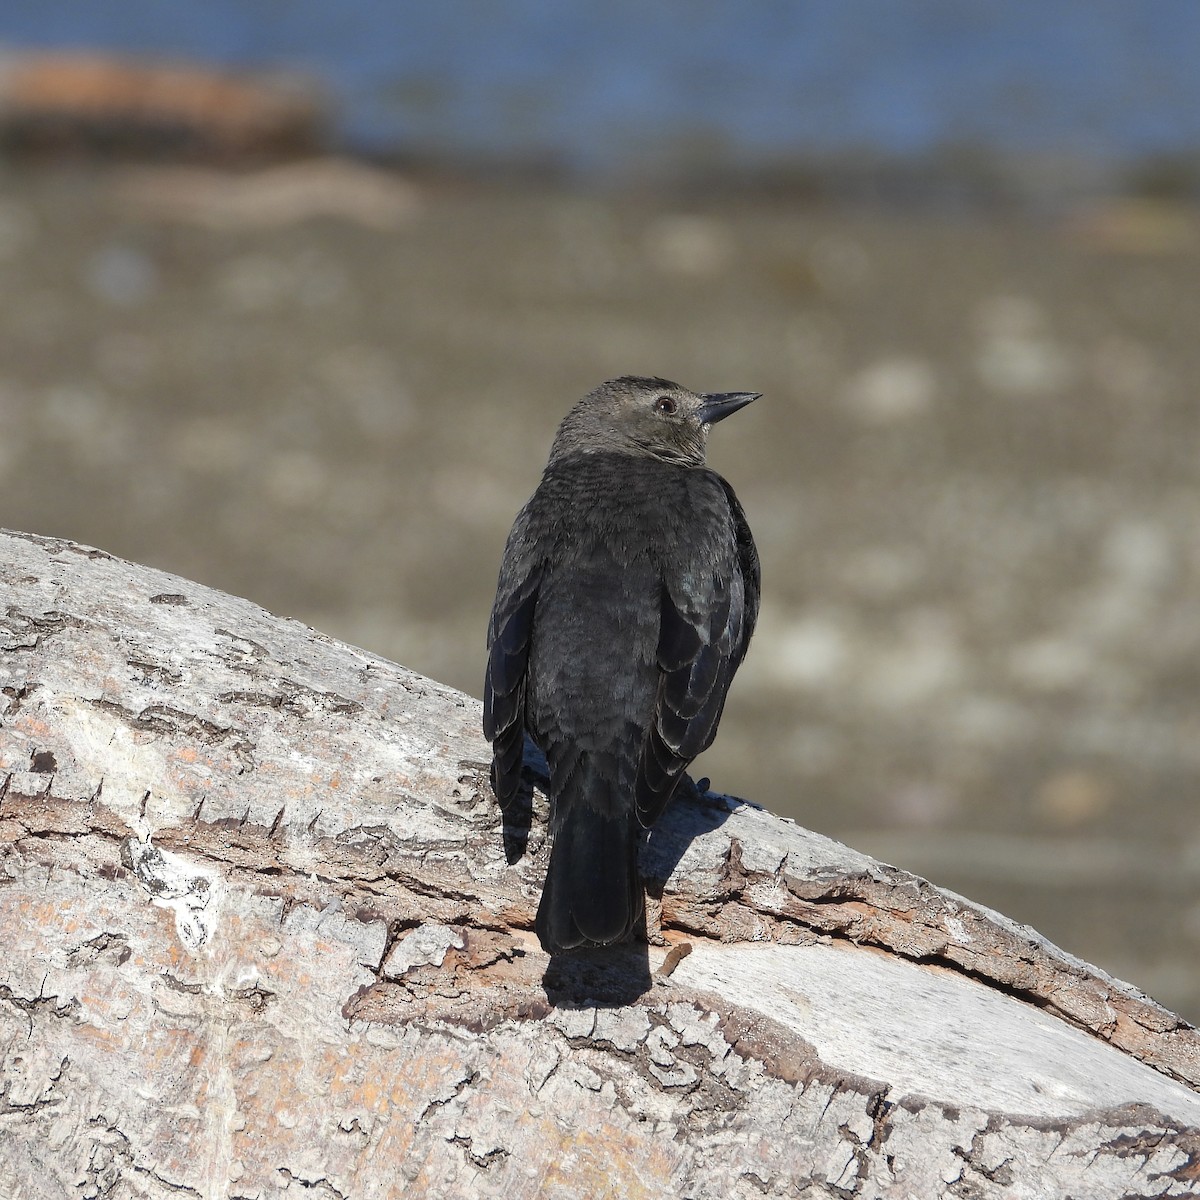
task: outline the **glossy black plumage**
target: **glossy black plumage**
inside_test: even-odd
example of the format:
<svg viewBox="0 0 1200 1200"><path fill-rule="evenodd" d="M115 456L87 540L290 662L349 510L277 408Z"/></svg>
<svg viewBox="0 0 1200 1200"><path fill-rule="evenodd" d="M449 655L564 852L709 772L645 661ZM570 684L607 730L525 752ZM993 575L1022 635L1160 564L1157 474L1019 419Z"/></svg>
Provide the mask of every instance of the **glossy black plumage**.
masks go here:
<svg viewBox="0 0 1200 1200"><path fill-rule="evenodd" d="M546 755L551 778L553 848L536 924L543 947L552 952L583 944L606 944L626 938L641 916L642 896L636 861L638 832L660 816L688 764L715 736L730 682L745 653L757 616L760 584L757 552L742 509L727 482L703 465L708 426L756 397L754 393L699 395L666 380L625 377L602 385L573 408L560 427L541 483L515 522L506 545L489 630L489 656L484 689L484 732L493 744L493 785L503 805L517 793L526 731Z"/></svg>

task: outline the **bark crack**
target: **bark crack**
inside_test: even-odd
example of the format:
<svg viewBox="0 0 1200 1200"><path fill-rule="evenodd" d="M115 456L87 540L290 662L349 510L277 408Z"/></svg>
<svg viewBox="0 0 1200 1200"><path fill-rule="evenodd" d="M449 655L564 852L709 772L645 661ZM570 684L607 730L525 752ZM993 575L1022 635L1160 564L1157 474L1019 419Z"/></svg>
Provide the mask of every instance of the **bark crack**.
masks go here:
<svg viewBox="0 0 1200 1200"><path fill-rule="evenodd" d="M128 939L124 934L105 931L81 944L67 953L67 963L74 969L84 968L101 959L109 962L116 966L120 966L127 962L132 954Z"/></svg>
<svg viewBox="0 0 1200 1200"><path fill-rule="evenodd" d="M42 646L44 639L59 634L69 627L88 628L88 623L81 618L56 610L47 611L39 615L26 613L16 606L8 605L0 621L0 631L7 630L11 637L0 649L9 652L36 650Z"/></svg>
<svg viewBox="0 0 1200 1200"><path fill-rule="evenodd" d="M87 702L96 708L111 713L134 730L157 733L171 739L180 736L216 745L228 744L228 748L236 755L244 771L254 767L254 746L244 732L232 726L222 726L199 716L165 704L151 704L136 712L115 701L105 698L92 698Z"/></svg>
<svg viewBox="0 0 1200 1200"><path fill-rule="evenodd" d="M0 984L0 1000L27 1014L32 1029L33 1017L46 1015L56 1019L68 1020L77 1016L80 1011L79 1001L73 997L65 1001L60 1001L60 997L39 992L38 996L28 997L17 995L9 985Z"/></svg>
<svg viewBox="0 0 1200 1200"><path fill-rule="evenodd" d="M12 685L0 688L0 695L7 697L7 702L3 716L14 716L20 709L23 703L36 690L39 685L32 682L27 682L18 686Z"/></svg>
<svg viewBox="0 0 1200 1200"><path fill-rule="evenodd" d="M159 1195L188 1196L203 1200L201 1192L185 1184L170 1180L152 1168L138 1164L130 1138L103 1114L96 1114L88 1122L92 1140L81 1193L85 1200L103 1200L121 1193L121 1184L131 1175L153 1182ZM137 1194L144 1194L144 1186L136 1185Z"/></svg>
<svg viewBox="0 0 1200 1200"><path fill-rule="evenodd" d="M444 1108L460 1098L469 1088L478 1082L481 1076L479 1070L472 1070L459 1078L452 1086L448 1093L439 1097L435 1097L427 1102L414 1122L418 1126L422 1124L431 1112Z"/></svg>
<svg viewBox="0 0 1200 1200"><path fill-rule="evenodd" d="M456 1134L446 1139L452 1144L459 1146L463 1151L465 1157L470 1164L482 1171L486 1171L495 1164L511 1156L511 1151L506 1148L498 1146L493 1147L482 1154L478 1153L472 1149L473 1140L469 1135Z"/></svg>
<svg viewBox="0 0 1200 1200"><path fill-rule="evenodd" d="M261 707L285 711L304 718L315 711L351 716L363 711L362 704L335 692L323 691L309 687L294 680L286 679L278 681L278 691L244 690L232 690L217 694L216 700L225 704L239 704L246 707Z"/></svg>
<svg viewBox="0 0 1200 1200"><path fill-rule="evenodd" d="M61 1058L57 1068L48 1078L43 1094L27 1102L11 1101L12 1081L6 1079L0 1087L0 1116L17 1115L25 1119L61 1105L64 1097L56 1095L47 1095L62 1079L70 1064L69 1056Z"/></svg>
<svg viewBox="0 0 1200 1200"><path fill-rule="evenodd" d="M314 1191L318 1196L333 1200L348 1200L348 1194L343 1192L330 1182L326 1176L309 1179L294 1173L285 1167L281 1167L277 1170L288 1186L295 1184L304 1189Z"/></svg>

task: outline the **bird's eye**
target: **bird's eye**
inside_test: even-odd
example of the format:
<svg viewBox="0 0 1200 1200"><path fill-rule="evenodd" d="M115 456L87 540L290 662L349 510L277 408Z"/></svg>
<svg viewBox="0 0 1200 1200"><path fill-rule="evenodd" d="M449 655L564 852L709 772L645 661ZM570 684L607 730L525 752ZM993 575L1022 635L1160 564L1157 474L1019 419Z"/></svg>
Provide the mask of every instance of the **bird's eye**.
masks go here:
<svg viewBox="0 0 1200 1200"><path fill-rule="evenodd" d="M655 405L656 410L661 413L668 415L675 415L677 408L676 400L668 395L664 395L657 398Z"/></svg>

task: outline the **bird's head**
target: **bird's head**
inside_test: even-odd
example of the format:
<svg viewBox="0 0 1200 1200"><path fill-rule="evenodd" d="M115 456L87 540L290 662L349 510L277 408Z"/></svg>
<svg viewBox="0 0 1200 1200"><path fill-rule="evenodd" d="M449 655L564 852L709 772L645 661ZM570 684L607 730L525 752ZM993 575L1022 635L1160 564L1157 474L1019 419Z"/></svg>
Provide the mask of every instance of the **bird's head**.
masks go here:
<svg viewBox="0 0 1200 1200"><path fill-rule="evenodd" d="M576 404L561 423L550 454L550 463L582 453L617 453L652 458L683 466L699 466L704 464L709 427L762 395L756 392L696 393L663 378L625 376L603 383Z"/></svg>

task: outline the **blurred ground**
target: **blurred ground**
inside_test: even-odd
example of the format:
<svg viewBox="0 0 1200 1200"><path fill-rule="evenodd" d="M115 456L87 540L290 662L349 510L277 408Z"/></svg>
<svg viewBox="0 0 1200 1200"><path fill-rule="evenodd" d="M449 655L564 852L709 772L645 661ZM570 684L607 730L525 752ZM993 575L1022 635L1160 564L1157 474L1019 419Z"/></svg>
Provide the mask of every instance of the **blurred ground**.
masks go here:
<svg viewBox="0 0 1200 1200"><path fill-rule="evenodd" d="M765 597L760 631L731 697L718 743L696 766L725 788L1003 910L1200 1020L1200 832L1195 817L1200 770L1200 408L1200 224L1192 210L1132 203L1061 218L826 210L776 198L577 194L545 186L404 179L319 163L311 180L178 174L179 169L4 168L0 185L0 525L81 540L237 593L478 695L486 616L510 519L536 483L557 420L574 399L603 378L626 372L668 375L701 390L761 389L766 398L713 434L711 458L740 494L762 549Z"/></svg>

